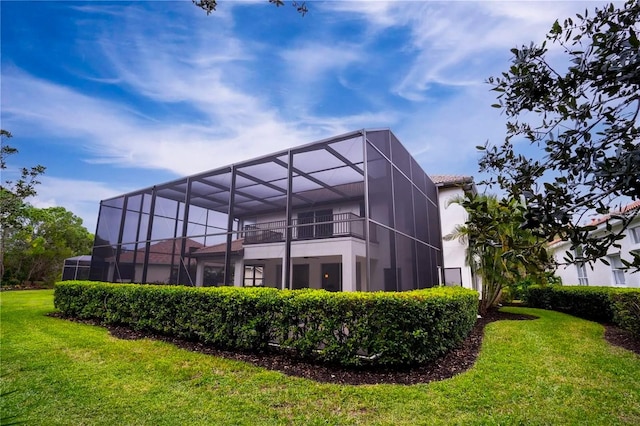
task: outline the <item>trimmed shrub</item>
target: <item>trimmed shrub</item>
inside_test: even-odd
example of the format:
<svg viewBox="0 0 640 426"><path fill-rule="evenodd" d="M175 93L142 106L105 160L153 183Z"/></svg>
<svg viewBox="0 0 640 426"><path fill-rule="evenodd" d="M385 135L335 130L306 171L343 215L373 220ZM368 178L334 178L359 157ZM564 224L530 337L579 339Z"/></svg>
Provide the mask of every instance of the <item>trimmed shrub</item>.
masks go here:
<svg viewBox="0 0 640 426"><path fill-rule="evenodd" d="M613 302L614 310L614 315L613 322L623 328L629 330L636 338L640 339L640 290L636 291L619 292L612 294L611 298Z"/></svg>
<svg viewBox="0 0 640 426"><path fill-rule="evenodd" d="M523 302L528 306L536 308L547 309L553 309L553 306L551 302L552 298L552 292L554 287L548 286L532 285L527 288L522 297Z"/></svg>
<svg viewBox="0 0 640 426"><path fill-rule="evenodd" d="M526 291L524 301L528 306L539 308L557 310L587 319L600 322L611 322L640 336L640 289L628 288L605 287L569 286L531 286Z"/></svg>
<svg viewBox="0 0 640 426"><path fill-rule="evenodd" d="M249 288L227 287L203 288L66 281L56 284L53 303L65 316L94 319L106 324L120 324L141 330L201 341L222 349L245 351L266 351L273 347L284 350L297 357L346 366L377 365L409 365L433 360L455 347L465 339L477 320L478 292L460 288L437 288L404 292L353 292L333 293L322 290L279 290L271 288Z"/></svg>

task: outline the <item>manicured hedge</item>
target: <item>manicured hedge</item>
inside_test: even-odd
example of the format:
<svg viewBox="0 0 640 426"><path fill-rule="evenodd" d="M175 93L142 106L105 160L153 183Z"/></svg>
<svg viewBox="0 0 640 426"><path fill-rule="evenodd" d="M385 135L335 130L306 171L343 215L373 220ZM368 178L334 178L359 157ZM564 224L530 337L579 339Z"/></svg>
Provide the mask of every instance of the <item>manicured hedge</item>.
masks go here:
<svg viewBox="0 0 640 426"><path fill-rule="evenodd" d="M625 329L631 331L636 337L640 339L640 290L635 291L617 292L611 295L614 308L614 323Z"/></svg>
<svg viewBox="0 0 640 426"><path fill-rule="evenodd" d="M460 288L437 288L405 292L354 292L332 293L321 290L280 290L269 288L245 288L229 287L203 288L66 281L56 284L54 299L55 307L68 317L92 318L107 324L124 324L136 329L196 340L224 349L250 351L284 350L297 357L348 366L371 365L410 365L435 359L454 347L466 338L476 322L478 305L478 292Z"/></svg>
<svg viewBox="0 0 640 426"><path fill-rule="evenodd" d="M569 286L531 286L526 291L524 301L528 306L540 308L557 310L588 319L601 322L611 322L634 333L636 336L640 337L640 289L607 287Z"/></svg>

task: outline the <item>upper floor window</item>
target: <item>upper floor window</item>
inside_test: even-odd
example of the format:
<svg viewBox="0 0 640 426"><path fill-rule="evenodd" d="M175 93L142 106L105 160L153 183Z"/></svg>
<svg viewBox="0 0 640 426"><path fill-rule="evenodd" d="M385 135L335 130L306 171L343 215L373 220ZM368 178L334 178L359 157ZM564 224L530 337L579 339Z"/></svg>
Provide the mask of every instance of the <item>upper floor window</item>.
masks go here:
<svg viewBox="0 0 640 426"><path fill-rule="evenodd" d="M577 273L578 277L578 284L580 285L589 286L586 267L584 262L576 262ZM582 247L577 247L575 250L575 259L577 260L583 257L583 252Z"/></svg>
<svg viewBox="0 0 640 426"><path fill-rule="evenodd" d="M637 226L629 229L630 232L632 240L634 244L640 244L640 226Z"/></svg>
<svg viewBox="0 0 640 426"><path fill-rule="evenodd" d="M614 255L609 255L609 261L611 266L612 274L612 283L615 285L625 285L626 283L625 275L624 270L624 266L621 261L619 253Z"/></svg>

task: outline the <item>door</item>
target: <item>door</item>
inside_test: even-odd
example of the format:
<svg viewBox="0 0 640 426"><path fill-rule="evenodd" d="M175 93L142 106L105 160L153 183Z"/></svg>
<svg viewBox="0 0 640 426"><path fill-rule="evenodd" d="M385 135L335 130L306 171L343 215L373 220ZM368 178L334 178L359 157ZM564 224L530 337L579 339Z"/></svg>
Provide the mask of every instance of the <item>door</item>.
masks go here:
<svg viewBox="0 0 640 426"><path fill-rule="evenodd" d="M331 208L326 210L320 210L315 212L315 222L319 223L315 229L315 234L316 238L329 237L333 235L333 212Z"/></svg>
<svg viewBox="0 0 640 426"><path fill-rule="evenodd" d="M314 238L314 226L312 225L314 222L314 212L302 212L298 214L298 227L297 229L298 235L297 234L298 239ZM312 224L310 225L304 225L306 224Z"/></svg>
<svg viewBox="0 0 640 426"><path fill-rule="evenodd" d="M309 264L302 264L300 265L293 265L292 282L292 289L296 289L309 288Z"/></svg>
<svg viewBox="0 0 640 426"><path fill-rule="evenodd" d="M322 288L328 291L332 291L336 292L341 291L341 263L332 263L330 264L321 264L322 284Z"/></svg>

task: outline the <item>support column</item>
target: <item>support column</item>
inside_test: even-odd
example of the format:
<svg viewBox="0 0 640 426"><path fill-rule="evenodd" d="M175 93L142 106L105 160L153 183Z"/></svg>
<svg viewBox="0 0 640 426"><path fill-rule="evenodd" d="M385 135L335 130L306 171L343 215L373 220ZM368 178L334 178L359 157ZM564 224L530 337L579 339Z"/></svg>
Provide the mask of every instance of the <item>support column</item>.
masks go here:
<svg viewBox="0 0 640 426"><path fill-rule="evenodd" d="M150 241L152 237L153 224L154 220L157 191L155 185L152 189L150 209L149 210L149 219L146 238L144 260L141 284L147 284L147 279L148 269L150 250ZM147 195L146 193L143 197L143 203L144 199Z"/></svg>
<svg viewBox="0 0 640 426"><path fill-rule="evenodd" d="M285 255L283 261L283 289L288 289L292 288L291 283L292 268L291 255L292 225L292 210L293 174L293 160L294 156L292 151L289 149L288 158L288 169L286 211L286 225L285 248Z"/></svg>
<svg viewBox="0 0 640 426"><path fill-rule="evenodd" d="M203 261L197 261L196 274L196 278L195 283L196 287L203 287L204 275L204 271L205 265Z"/></svg>
<svg viewBox="0 0 640 426"><path fill-rule="evenodd" d="M231 177L229 201L228 212L227 232L224 271L224 285L231 285L231 276L229 272L231 268L231 248L234 235L233 234L234 211L235 197L236 175L235 166L231 166Z"/></svg>
<svg viewBox="0 0 640 426"><path fill-rule="evenodd" d="M349 292L356 291L356 284L357 274L356 270L357 266L357 259L352 247L350 246L348 250L342 254L342 291Z"/></svg>
<svg viewBox="0 0 640 426"><path fill-rule="evenodd" d="M238 287L242 287L243 285L244 271L244 262L242 258L240 258L235 261L234 284L234 286Z"/></svg>
<svg viewBox="0 0 640 426"><path fill-rule="evenodd" d="M368 157L367 151L368 143L365 129L362 133L363 155L364 189L365 217L363 220L363 227L365 243L365 267L362 288L366 288L368 292L371 287L371 261L370 220L369 222L370 217L369 186Z"/></svg>

